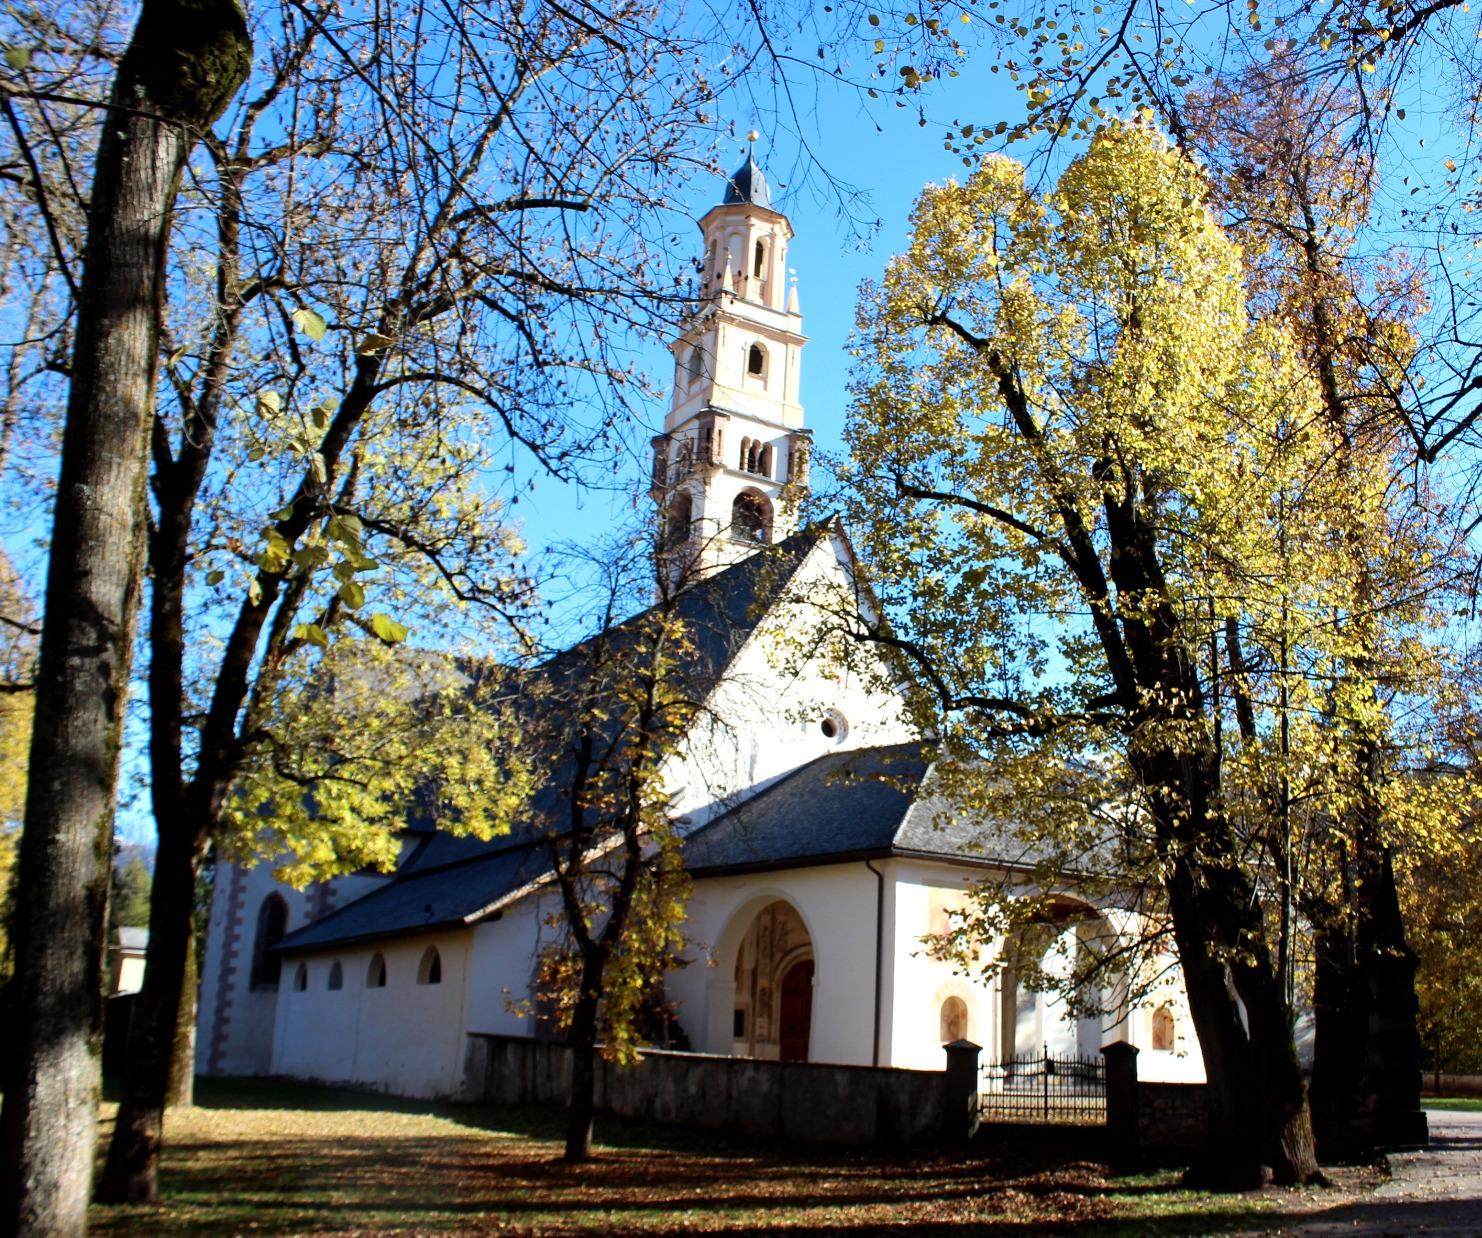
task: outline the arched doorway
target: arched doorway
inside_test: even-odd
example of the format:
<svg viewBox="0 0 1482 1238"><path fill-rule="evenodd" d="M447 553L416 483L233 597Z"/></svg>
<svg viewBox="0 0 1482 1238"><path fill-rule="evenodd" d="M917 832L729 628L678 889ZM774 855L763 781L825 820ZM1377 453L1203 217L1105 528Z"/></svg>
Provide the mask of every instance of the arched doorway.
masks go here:
<svg viewBox="0 0 1482 1238"><path fill-rule="evenodd" d="M812 993L814 969L813 959L809 958L793 964L784 975L780 987L779 1037L779 1061L807 1061L811 1026Z"/></svg>
<svg viewBox="0 0 1482 1238"><path fill-rule="evenodd" d="M730 1050L734 1055L786 1061L809 1060L812 1026L812 1005L815 964L811 937L798 911L784 899L774 899L752 914L738 946L734 969L734 994Z"/></svg>

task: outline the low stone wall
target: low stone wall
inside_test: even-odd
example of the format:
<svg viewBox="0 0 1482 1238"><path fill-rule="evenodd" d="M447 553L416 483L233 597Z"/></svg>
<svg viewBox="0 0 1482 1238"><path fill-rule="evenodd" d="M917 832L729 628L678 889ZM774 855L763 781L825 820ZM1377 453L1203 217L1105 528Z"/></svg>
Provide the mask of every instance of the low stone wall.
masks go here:
<svg viewBox="0 0 1482 1238"><path fill-rule="evenodd" d="M1436 1074L1432 1072L1425 1072L1422 1077L1422 1094L1426 1096L1441 1097L1482 1097L1482 1075Z"/></svg>
<svg viewBox="0 0 1482 1238"><path fill-rule="evenodd" d="M977 1048L974 1044L955 1073L763 1060L652 1050L630 1068L598 1060L595 1104L600 1111L651 1122L791 1141L903 1146L969 1136L976 1119ZM565 1103L570 1077L570 1050L566 1045L493 1034L470 1033L467 1096L494 1104ZM970 1093L958 1095L965 1080Z"/></svg>
<svg viewBox="0 0 1482 1238"><path fill-rule="evenodd" d="M1208 1124L1207 1088L1204 1084L1151 1083L1139 1082L1137 1106L1138 1145L1144 1159L1163 1164L1183 1164L1189 1161L1191 1154L1203 1146L1207 1136Z"/></svg>
<svg viewBox="0 0 1482 1238"><path fill-rule="evenodd" d="M1138 1048L1122 1042L1107 1045L1101 1050L1106 1061L1107 1128L1109 1145L1117 1159L1127 1164L1179 1165L1197 1158L1208 1137L1208 1093L1205 1084L1156 1083L1139 1081L1137 1074Z"/></svg>

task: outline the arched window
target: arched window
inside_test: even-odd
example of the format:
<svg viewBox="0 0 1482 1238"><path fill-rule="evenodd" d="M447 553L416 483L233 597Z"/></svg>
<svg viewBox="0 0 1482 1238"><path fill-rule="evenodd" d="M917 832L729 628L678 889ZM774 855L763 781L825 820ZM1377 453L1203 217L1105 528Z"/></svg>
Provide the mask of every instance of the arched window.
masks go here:
<svg viewBox="0 0 1482 1238"><path fill-rule="evenodd" d="M745 471L752 473L759 473L762 446L758 441L752 440L749 445L746 458Z"/></svg>
<svg viewBox="0 0 1482 1238"><path fill-rule="evenodd" d="M664 548L669 549L676 548L686 543L690 536L692 517L692 497L685 493L676 496L671 502L666 514L663 535Z"/></svg>
<svg viewBox="0 0 1482 1238"><path fill-rule="evenodd" d="M385 987L387 982L387 971L385 962L382 954L378 952L373 956L368 969L366 984L368 988L378 988Z"/></svg>
<svg viewBox="0 0 1482 1238"><path fill-rule="evenodd" d="M688 381L692 383L699 382L705 375L705 356L703 347L698 344L690 348L687 357L687 365Z"/></svg>
<svg viewBox="0 0 1482 1238"><path fill-rule="evenodd" d="M332 964L328 975L327 990L336 991L343 989L343 969L339 960L335 960Z"/></svg>
<svg viewBox="0 0 1482 1238"><path fill-rule="evenodd" d="M771 445L766 445L761 449L759 464L757 471L762 476L770 478L773 472L773 449Z"/></svg>
<svg viewBox="0 0 1482 1238"><path fill-rule="evenodd" d="M939 1040L943 1045L966 1039L968 1026L968 1012L966 1004L961 997L949 996L942 1004L940 1009L939 1030Z"/></svg>
<svg viewBox="0 0 1482 1238"><path fill-rule="evenodd" d="M259 910L251 976L251 984L254 989L277 989L281 974L281 958L275 948L285 935L287 918L287 904L281 896L275 893L265 899Z"/></svg>
<svg viewBox="0 0 1482 1238"><path fill-rule="evenodd" d="M308 976L306 964L300 963L296 968L293 985L293 991L298 992L303 992L307 990L308 986Z"/></svg>
<svg viewBox="0 0 1482 1238"><path fill-rule="evenodd" d="M757 543L769 542L771 512L766 497L753 490L747 490L737 495L733 503L731 518L731 536L738 540Z"/></svg>
<svg viewBox="0 0 1482 1238"><path fill-rule="evenodd" d="M747 374L753 376L764 377L766 370L766 351L760 344L754 343L749 346L747 357Z"/></svg>
<svg viewBox="0 0 1482 1238"><path fill-rule="evenodd" d="M749 456L752 446L753 440L749 438L742 438L739 449L739 459L738 466L741 471L747 471Z"/></svg>
<svg viewBox="0 0 1482 1238"><path fill-rule="evenodd" d="M1172 1051L1175 1046L1175 1021L1171 1010L1166 1004L1155 1009L1152 1019L1152 1049L1156 1051Z"/></svg>
<svg viewBox="0 0 1482 1238"><path fill-rule="evenodd" d="M765 243L761 238L755 242L753 264L753 277L760 278L763 274L766 252Z"/></svg>
<svg viewBox="0 0 1482 1238"><path fill-rule="evenodd" d="M424 953L419 964L417 979L418 985L437 985L441 983L442 973L439 951L433 946L429 946Z"/></svg>

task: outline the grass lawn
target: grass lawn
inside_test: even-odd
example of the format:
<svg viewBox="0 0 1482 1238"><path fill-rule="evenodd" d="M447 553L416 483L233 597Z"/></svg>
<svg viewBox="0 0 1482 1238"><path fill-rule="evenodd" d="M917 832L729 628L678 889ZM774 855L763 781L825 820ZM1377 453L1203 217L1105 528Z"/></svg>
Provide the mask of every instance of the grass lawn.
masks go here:
<svg viewBox="0 0 1482 1238"><path fill-rule="evenodd" d="M1428 1097L1422 1097L1421 1108L1450 1111L1473 1112L1482 1112L1482 1097Z"/></svg>
<svg viewBox="0 0 1482 1238"><path fill-rule="evenodd" d="M1055 1137L977 1142L965 1152L880 1153L778 1148L599 1119L597 1156L584 1167L561 1164L561 1115L556 1111L432 1105L348 1092L254 1081L203 1082L196 1108L171 1113L160 1206L95 1207L92 1232L105 1235L336 1234L744 1234L767 1230L982 1234L1178 1235L1259 1232L1364 1187L1373 1175L1347 1170L1339 1192L1277 1190L1226 1196L1178 1189L1174 1173L1117 1177L1082 1149L1055 1145Z"/></svg>

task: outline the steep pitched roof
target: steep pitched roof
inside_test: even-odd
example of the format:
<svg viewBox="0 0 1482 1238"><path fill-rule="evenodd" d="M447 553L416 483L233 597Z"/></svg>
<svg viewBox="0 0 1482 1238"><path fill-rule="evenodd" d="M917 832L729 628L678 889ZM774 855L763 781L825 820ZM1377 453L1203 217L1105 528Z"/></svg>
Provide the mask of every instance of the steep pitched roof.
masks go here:
<svg viewBox="0 0 1482 1238"><path fill-rule="evenodd" d="M426 820L409 821L412 832L426 834L387 884L284 938L280 950L309 949L354 940L474 923L497 902L520 890L548 870L543 849L544 825L562 809L564 752L551 753L552 777L536 796L529 815L509 833L487 841L435 829L428 833ZM677 674L694 695L708 696L763 618L775 607L807 556L830 532L832 522L821 522L755 553L685 590L675 601L688 640ZM597 641L620 642L635 634L648 612L644 612L552 658L533 674L566 690L580 686L602 655Z"/></svg>
<svg viewBox="0 0 1482 1238"><path fill-rule="evenodd" d="M930 748L917 742L831 753L814 760L698 830L686 842L686 868L697 877L896 856L987 862L978 828L958 815L932 793Z"/></svg>

